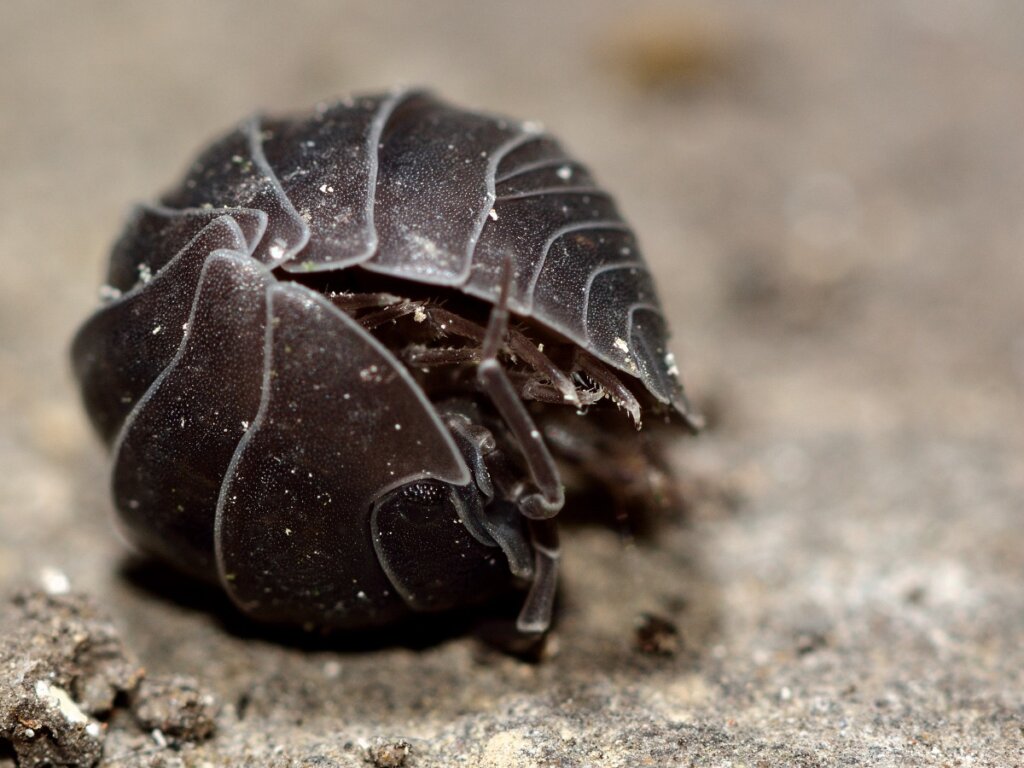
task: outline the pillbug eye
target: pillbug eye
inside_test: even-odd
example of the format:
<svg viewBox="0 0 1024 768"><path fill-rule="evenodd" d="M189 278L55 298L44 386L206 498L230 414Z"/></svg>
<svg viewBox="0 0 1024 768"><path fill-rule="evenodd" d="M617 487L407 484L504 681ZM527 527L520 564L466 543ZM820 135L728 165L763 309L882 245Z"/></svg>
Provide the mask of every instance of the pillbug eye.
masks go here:
<svg viewBox="0 0 1024 768"><path fill-rule="evenodd" d="M393 505L399 515L410 524L423 527L431 527L460 518L458 498L451 492L451 488L437 481L426 480L412 483L401 487L387 496L379 503L381 507Z"/></svg>
<svg viewBox="0 0 1024 768"><path fill-rule="evenodd" d="M438 506L443 506L449 495L438 482L426 481L420 481L401 487L400 492L401 499L421 508L428 509Z"/></svg>

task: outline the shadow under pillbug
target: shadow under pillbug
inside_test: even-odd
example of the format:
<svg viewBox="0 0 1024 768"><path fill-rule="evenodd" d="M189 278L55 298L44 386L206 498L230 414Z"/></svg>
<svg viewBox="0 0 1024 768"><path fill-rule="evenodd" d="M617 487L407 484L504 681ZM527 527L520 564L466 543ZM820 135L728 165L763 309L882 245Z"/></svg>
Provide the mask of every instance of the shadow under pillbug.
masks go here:
<svg viewBox="0 0 1024 768"><path fill-rule="evenodd" d="M564 504L563 484L553 451L593 480L607 480L620 435L635 434L644 413L695 427L678 380L655 287L630 229L587 170L535 125L458 109L423 91L404 90L327 104L297 118L253 117L206 149L175 188L154 204L137 207L111 256L103 306L84 323L72 345L73 366L91 422L113 453L112 489L121 527L134 544L187 572L220 584L243 612L259 620L341 628L381 625L413 611L441 610L481 600L513 585L530 586L516 626L523 633L541 633L549 627L560 554L554 518ZM601 416L615 438L594 449L591 434L608 401L626 413Z"/></svg>

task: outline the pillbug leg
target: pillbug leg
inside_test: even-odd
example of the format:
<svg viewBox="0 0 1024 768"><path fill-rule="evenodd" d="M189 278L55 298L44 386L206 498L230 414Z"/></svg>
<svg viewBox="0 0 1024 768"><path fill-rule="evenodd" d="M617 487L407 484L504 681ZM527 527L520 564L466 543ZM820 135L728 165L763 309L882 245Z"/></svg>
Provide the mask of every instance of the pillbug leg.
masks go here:
<svg viewBox="0 0 1024 768"><path fill-rule="evenodd" d="M487 393L517 439L539 492L529 494L521 498L523 514L532 519L544 519L552 517L558 513L564 504L564 493L556 466L539 432L504 372L494 358L484 358L478 369L478 378L482 387Z"/></svg>
<svg viewBox="0 0 1024 768"><path fill-rule="evenodd" d="M528 366L542 379L550 382L548 386L558 393L558 398L552 402L569 403L579 408L581 404L578 392L569 377L556 366L538 347L523 334L507 326L508 317L506 308L505 313L505 331L503 335L507 337L508 351ZM444 334L459 336L482 345L486 341L487 331L475 323L439 307L424 307L418 304L409 308L409 313L419 306L434 327ZM502 339L498 338L499 347Z"/></svg>
<svg viewBox="0 0 1024 768"><path fill-rule="evenodd" d="M402 359L410 366L416 368L427 368L435 366L450 365L465 363L479 363L480 359L479 349L465 347L447 348L434 348L423 345L412 345L402 352Z"/></svg>
<svg viewBox="0 0 1024 768"><path fill-rule="evenodd" d="M531 542L533 547L535 560L533 581L523 606L517 618L516 627L519 632L526 634L540 634L546 632L550 626L557 588L560 553L557 525L554 520L529 520Z"/></svg>
<svg viewBox="0 0 1024 768"><path fill-rule="evenodd" d="M369 314L360 317L358 321L363 328L371 330L388 323L392 323L414 312L421 307L420 302L402 301L390 305Z"/></svg>
<svg viewBox="0 0 1024 768"><path fill-rule="evenodd" d="M407 303L405 299L388 293L360 293L332 292L324 295L333 305L350 315L358 311L368 309L378 309L390 307L399 304Z"/></svg>
<svg viewBox="0 0 1024 768"><path fill-rule="evenodd" d="M497 355L507 331L509 317L507 305L511 274L510 263L506 260L503 270L501 291L498 303L493 307L482 345L481 360L477 370L477 379L482 389L489 397L518 443L539 493L526 494L519 499L522 514L531 519L546 519L555 516L564 505L564 491L556 465L539 431L498 360Z"/></svg>
<svg viewBox="0 0 1024 768"><path fill-rule="evenodd" d="M461 412L457 404L449 404L443 418L472 474L475 486L482 495L481 503L465 505L466 515L463 519L464 524L480 541L489 541L498 545L508 560L510 571L519 578L531 579L534 573L529 541L523 528L522 518L515 504L503 499L496 499L496 490L488 465L489 460L494 460L497 447L493 436L486 428L474 423L469 413Z"/></svg>
<svg viewBox="0 0 1024 768"><path fill-rule="evenodd" d="M575 370L581 371L606 392L612 401L629 415L638 431L641 426L641 407L635 396L616 374L605 365L578 349L575 350L573 365Z"/></svg>
<svg viewBox="0 0 1024 768"><path fill-rule="evenodd" d="M528 378L522 383L520 391L523 399L557 405L565 405L565 399L561 392L548 384L535 378ZM576 405L578 409L586 408L599 401L606 396L605 390L598 386L592 389L578 389Z"/></svg>
<svg viewBox="0 0 1024 768"><path fill-rule="evenodd" d="M535 345L522 334L510 328L508 345L510 352L528 365L538 374L549 382L549 387L559 394L560 399L553 402L568 403L578 408L582 406L580 394L568 376L556 367L554 363L541 352L539 348Z"/></svg>

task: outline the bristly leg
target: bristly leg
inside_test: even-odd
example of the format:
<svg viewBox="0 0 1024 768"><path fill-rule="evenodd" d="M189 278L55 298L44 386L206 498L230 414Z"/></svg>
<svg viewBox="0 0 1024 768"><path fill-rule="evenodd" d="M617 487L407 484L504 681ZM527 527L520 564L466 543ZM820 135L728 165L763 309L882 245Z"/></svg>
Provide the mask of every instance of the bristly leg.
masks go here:
<svg viewBox="0 0 1024 768"><path fill-rule="evenodd" d="M352 316L366 329L371 331L410 316L417 323L421 323L441 336L452 336L473 342L474 346L462 348L456 354L446 354L449 350L438 350L420 345L412 345L400 354L416 368L480 360L479 347L486 337L486 328L462 316L428 301L407 299L390 293L332 293L329 297L336 306ZM558 393L557 399L544 398L546 401L569 404L578 408L584 404L569 375L564 372L528 337L514 328L507 327L507 352L535 373L539 379L547 382L544 386Z"/></svg>
<svg viewBox="0 0 1024 768"><path fill-rule="evenodd" d="M635 396L616 374L606 366L577 348L574 352L573 367L574 371L583 371L598 387L598 391L606 395L620 408L626 411L631 418L635 427L639 430L641 426L641 407Z"/></svg>
<svg viewBox="0 0 1024 768"><path fill-rule="evenodd" d="M588 408L606 397L628 414L637 430L641 425L641 404L617 373L599 360L577 348L573 351L566 370L559 366L534 341L506 322L504 350L517 366L506 373L514 384L520 398L552 405L568 405L578 409ZM484 326L429 301L408 299L389 293L336 293L331 295L332 302L355 318L365 329L373 331L391 323L410 318L441 338L450 337L470 342L467 346L439 347L430 342L410 344L396 353L411 367L420 370L441 366L467 364L477 365L485 358L481 349L488 331Z"/></svg>

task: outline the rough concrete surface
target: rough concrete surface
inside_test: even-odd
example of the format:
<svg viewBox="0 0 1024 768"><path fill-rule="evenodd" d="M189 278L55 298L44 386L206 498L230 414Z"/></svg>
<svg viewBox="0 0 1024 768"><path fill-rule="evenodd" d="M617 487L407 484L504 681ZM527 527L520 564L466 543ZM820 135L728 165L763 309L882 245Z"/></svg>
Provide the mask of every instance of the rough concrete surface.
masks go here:
<svg viewBox="0 0 1024 768"><path fill-rule="evenodd" d="M72 3L8 0L0 9L0 512L0 765L69 762L110 766L807 766L1015 766L1024 764L1024 95L1024 5L1012 0L878 0L874 2L480 2ZM665 300L684 377L712 425L699 439L679 442L671 455L689 511L660 522L650 536L625 539L611 527L576 523L567 532L561 617L544 661L534 665L490 650L465 618L416 625L371 638L325 641L266 632L236 619L222 598L128 555L112 529L104 455L85 422L68 374L67 341L94 301L107 250L130 203L168 186L202 142L257 106L281 110L398 82L428 83L461 103L542 120L613 190L640 235Z"/></svg>

